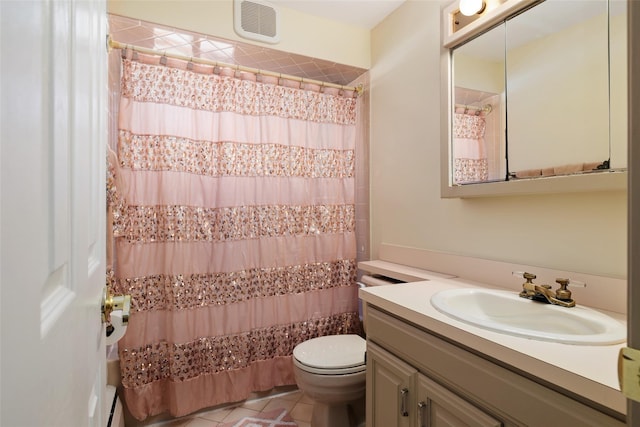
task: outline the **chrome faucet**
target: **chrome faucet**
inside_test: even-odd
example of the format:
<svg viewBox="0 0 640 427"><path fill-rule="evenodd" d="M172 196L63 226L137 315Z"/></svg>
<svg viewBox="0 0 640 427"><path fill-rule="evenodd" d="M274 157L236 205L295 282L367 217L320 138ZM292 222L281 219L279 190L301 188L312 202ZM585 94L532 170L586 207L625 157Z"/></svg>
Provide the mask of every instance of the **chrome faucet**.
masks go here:
<svg viewBox="0 0 640 427"><path fill-rule="evenodd" d="M525 279L526 281L522 286L523 288L519 295L520 297L551 304L567 307L573 307L576 305L575 301L571 296L571 291L567 290L567 286L575 286L586 287L586 283L563 278L556 279L556 283L560 286L556 291L552 290L551 286L546 284L540 285L534 284L532 280L536 278L536 275L528 272L514 272L511 274Z"/></svg>

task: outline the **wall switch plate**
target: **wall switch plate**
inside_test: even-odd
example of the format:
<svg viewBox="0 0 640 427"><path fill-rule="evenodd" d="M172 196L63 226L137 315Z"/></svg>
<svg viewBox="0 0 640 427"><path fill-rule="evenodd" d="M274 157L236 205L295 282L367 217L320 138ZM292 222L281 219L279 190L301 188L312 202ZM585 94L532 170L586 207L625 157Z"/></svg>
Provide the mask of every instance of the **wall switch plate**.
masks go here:
<svg viewBox="0 0 640 427"><path fill-rule="evenodd" d="M627 347L625 347L620 350L618 361L618 377L621 390L626 397L635 401L640 401L640 350Z"/></svg>

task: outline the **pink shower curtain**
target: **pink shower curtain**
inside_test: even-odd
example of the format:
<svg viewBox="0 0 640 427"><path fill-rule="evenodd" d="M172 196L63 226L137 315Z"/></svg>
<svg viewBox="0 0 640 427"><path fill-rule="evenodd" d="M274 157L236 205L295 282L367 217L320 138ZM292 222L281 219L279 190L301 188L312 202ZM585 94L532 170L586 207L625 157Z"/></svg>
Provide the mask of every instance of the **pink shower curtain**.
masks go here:
<svg viewBox="0 0 640 427"><path fill-rule="evenodd" d="M457 110L454 115L453 135L454 182L458 184L487 181L489 175L487 154L484 140L485 128L485 118L481 115L474 112L466 112L463 108L461 112Z"/></svg>
<svg viewBox="0 0 640 427"><path fill-rule="evenodd" d="M178 416L218 404L245 399L253 391L264 391L280 385L295 384L291 356L295 344L320 335L360 332L357 308L355 222L355 116L357 100L353 94L280 79L138 54L136 60L123 59L117 153L111 153L108 196L113 220L114 256L108 282L116 294L132 294L133 307L127 334L118 342L124 395L131 413L138 419L165 412Z"/></svg>

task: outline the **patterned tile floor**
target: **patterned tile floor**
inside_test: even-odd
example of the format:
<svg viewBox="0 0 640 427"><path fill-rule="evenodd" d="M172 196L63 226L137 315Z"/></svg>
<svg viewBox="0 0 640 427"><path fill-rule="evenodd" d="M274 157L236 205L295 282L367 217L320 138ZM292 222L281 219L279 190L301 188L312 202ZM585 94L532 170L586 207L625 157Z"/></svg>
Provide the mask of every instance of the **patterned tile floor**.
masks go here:
<svg viewBox="0 0 640 427"><path fill-rule="evenodd" d="M235 421L245 416L250 416L261 412L283 408L288 410L290 415L297 423L299 427L310 427L310 423L313 406L313 400L304 395L302 391L297 390L265 398L248 401L236 407L228 407L207 412L202 412L189 416L164 422L154 423L152 427L215 427L227 422Z"/></svg>

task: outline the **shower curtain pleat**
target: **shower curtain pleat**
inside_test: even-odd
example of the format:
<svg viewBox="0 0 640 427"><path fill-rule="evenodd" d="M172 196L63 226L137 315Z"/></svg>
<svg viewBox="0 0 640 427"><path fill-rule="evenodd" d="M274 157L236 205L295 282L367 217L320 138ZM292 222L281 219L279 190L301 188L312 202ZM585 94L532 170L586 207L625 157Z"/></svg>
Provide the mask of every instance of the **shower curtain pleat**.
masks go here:
<svg viewBox="0 0 640 427"><path fill-rule="evenodd" d="M247 398L252 392L269 390L276 386L295 384L291 356L294 346L307 339L327 334L360 333L357 301L355 225L355 117L357 98L329 89L322 91L281 85L265 76L241 76L204 66L189 71L185 62L172 59L162 66L158 57L137 54L137 60L123 59L117 152L109 156L108 198L113 236L113 268L108 271L108 285L115 294L132 294L132 311L129 328L119 344L124 399L133 416L140 420L165 412L177 417L203 408Z"/></svg>

